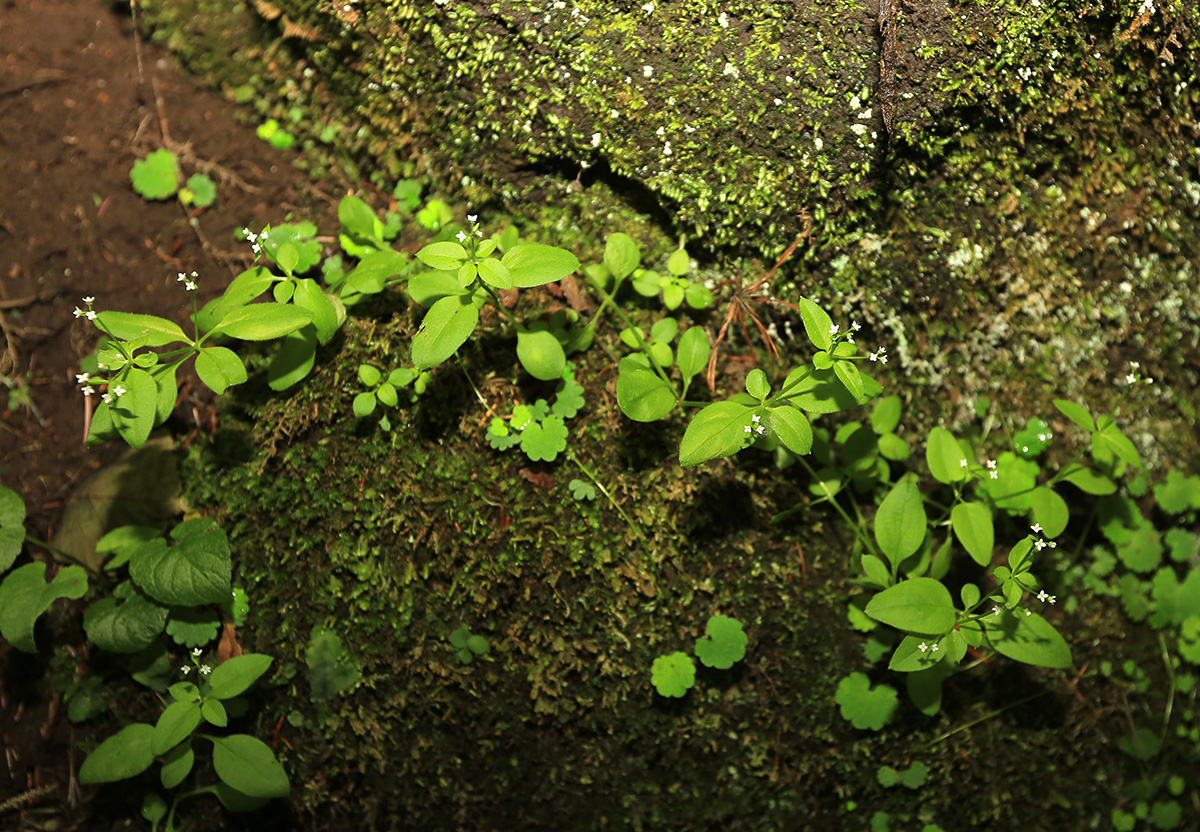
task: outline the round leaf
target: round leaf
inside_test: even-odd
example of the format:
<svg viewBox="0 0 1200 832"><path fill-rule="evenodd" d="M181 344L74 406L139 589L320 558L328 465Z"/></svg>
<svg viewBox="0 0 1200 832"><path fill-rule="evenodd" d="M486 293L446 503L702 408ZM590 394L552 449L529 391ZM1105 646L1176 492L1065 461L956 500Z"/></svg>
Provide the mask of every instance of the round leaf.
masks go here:
<svg viewBox="0 0 1200 832"><path fill-rule="evenodd" d="M876 594L867 605L865 612L878 621L908 632L932 635L941 635L950 631L955 623L955 609L949 591L939 580L922 577L903 581Z"/></svg>
<svg viewBox="0 0 1200 832"><path fill-rule="evenodd" d="M620 408L624 414L635 421L648 422L663 418L675 407L677 401L675 393L668 383L652 371L629 358L624 358L619 363L619 374L617 382L617 397Z"/></svg>
<svg viewBox="0 0 1200 832"><path fill-rule="evenodd" d="M550 380L560 378L565 366L566 358L562 346L552 332L546 331L517 330L517 355L521 364L531 375L541 380Z"/></svg>
<svg viewBox="0 0 1200 832"><path fill-rule="evenodd" d="M247 735L237 734L224 737L214 737L213 765L219 778L228 785L250 797L271 798L288 796L290 786L286 774L270 748L258 739Z"/></svg>
<svg viewBox="0 0 1200 832"><path fill-rule="evenodd" d="M1046 486L1038 486L1031 495L1031 505L1034 522L1042 526L1044 535L1048 538L1057 537L1065 531L1069 518L1069 511L1065 500L1051 488Z"/></svg>
<svg viewBox="0 0 1200 832"><path fill-rule="evenodd" d="M479 314L470 295L442 297L431 306L412 342L412 359L417 370L424 370L437 366L451 356L472 334L478 322Z"/></svg>
<svg viewBox="0 0 1200 832"><path fill-rule="evenodd" d="M246 382L248 378L245 366L236 353L226 347L215 346L202 348L195 356L195 369L202 382L217 394L222 394L231 386Z"/></svg>
<svg viewBox="0 0 1200 832"><path fill-rule="evenodd" d="M695 683L695 667L692 658L681 651L657 658L653 663L651 673L651 681L661 696L680 698L684 695Z"/></svg>
<svg viewBox="0 0 1200 832"><path fill-rule="evenodd" d="M744 657L748 640L740 622L731 617L719 615L711 617L706 626L706 637L697 640L695 647L696 655L705 666L720 669L727 669Z"/></svg>

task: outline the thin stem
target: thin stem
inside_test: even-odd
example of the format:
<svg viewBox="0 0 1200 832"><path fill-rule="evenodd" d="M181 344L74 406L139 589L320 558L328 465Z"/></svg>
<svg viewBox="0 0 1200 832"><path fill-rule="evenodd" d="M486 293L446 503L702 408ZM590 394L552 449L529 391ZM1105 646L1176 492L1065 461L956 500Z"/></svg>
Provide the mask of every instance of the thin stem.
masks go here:
<svg viewBox="0 0 1200 832"><path fill-rule="evenodd" d="M1040 697L1047 695L1050 691L1046 690L1035 693L1009 704L990 713L968 722L961 726L938 737L920 748L927 749L948 738L960 732L999 715L1011 709Z"/></svg>
<svg viewBox="0 0 1200 832"><path fill-rule="evenodd" d="M648 540L640 526L626 514L621 506L596 476L577 456L571 449L567 447L566 455L596 486L606 497L633 531L644 541Z"/></svg>
<svg viewBox="0 0 1200 832"><path fill-rule="evenodd" d="M43 549L62 559L69 561L73 564L79 566L84 569L93 577L99 577L100 573L92 569L88 564L77 557L63 550L35 538L27 536L24 538L26 542Z"/></svg>
<svg viewBox="0 0 1200 832"><path fill-rule="evenodd" d="M867 551L878 556L877 551L861 525L853 520L836 499L834 494L830 493L822 482L822 487L829 502L834 508L853 529L857 537L863 544ZM817 480L817 473L802 456L797 456L797 461L803 465L813 479Z"/></svg>

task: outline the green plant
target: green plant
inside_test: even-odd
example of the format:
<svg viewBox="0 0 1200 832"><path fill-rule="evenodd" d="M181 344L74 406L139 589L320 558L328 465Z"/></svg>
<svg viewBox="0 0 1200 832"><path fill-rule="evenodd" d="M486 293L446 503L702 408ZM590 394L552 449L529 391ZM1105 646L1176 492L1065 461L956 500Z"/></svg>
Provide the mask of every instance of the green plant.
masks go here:
<svg viewBox="0 0 1200 832"><path fill-rule="evenodd" d="M855 672L846 677L839 683L836 694L836 700L843 718L851 722L855 728L862 729L880 730L891 718L897 707L897 691L889 685L882 684L872 688L866 674Z"/></svg>
<svg viewBox="0 0 1200 832"><path fill-rule="evenodd" d="M333 698L336 694L356 684L361 677L361 661L348 650L339 636L329 629L318 625L311 630L305 653L309 674L311 698L315 701L326 701Z"/></svg>
<svg viewBox="0 0 1200 832"><path fill-rule="evenodd" d="M481 658L487 654L490 645L488 640L482 636L476 634L472 634L466 626L460 626L451 632L448 637L448 641L454 650L454 654L460 663L467 665L471 664L476 658Z"/></svg>
<svg viewBox="0 0 1200 832"><path fill-rule="evenodd" d="M295 136L282 128L280 124L276 119L272 118L259 125L256 131L258 137L272 145L275 149L284 150L293 146L295 142Z"/></svg>
<svg viewBox="0 0 1200 832"><path fill-rule="evenodd" d="M420 395L425 392L430 379L429 371L419 372L411 368L398 368L391 371L385 378L380 370L371 365L363 364L357 369L359 381L371 389L358 393L351 404L355 418L362 419L372 414L379 403L392 408L399 406L398 390L408 388L411 384L410 401L415 403ZM390 430L391 424L385 414L380 420L380 426L385 430Z"/></svg>
<svg viewBox="0 0 1200 832"><path fill-rule="evenodd" d="M166 199L174 195L178 188L179 171L176 157L168 149L162 148L149 154L145 158L135 162L130 172L130 177L135 191L145 199L152 200Z"/></svg>
<svg viewBox="0 0 1200 832"><path fill-rule="evenodd" d="M540 398L532 405L515 405L507 423L503 418L495 417L490 422L487 435L490 445L497 450L504 450L518 445L530 460L551 462L567 449L568 432L564 421L574 417L583 406L583 389L575 380L572 366L564 367L553 405Z"/></svg>
<svg viewBox="0 0 1200 832"><path fill-rule="evenodd" d="M748 640L740 621L729 616L718 615L710 617L706 625L705 635L695 642L695 654L705 666L717 669L728 669L744 657ZM655 658L651 668L651 681L661 696L678 698L683 697L695 684L695 665L693 659L685 653L678 651Z"/></svg>
<svg viewBox="0 0 1200 832"><path fill-rule="evenodd" d="M194 205L200 208L208 207L214 204L216 200L216 183L206 174L198 173L189 177L184 188L179 190L179 200L186 206Z"/></svg>

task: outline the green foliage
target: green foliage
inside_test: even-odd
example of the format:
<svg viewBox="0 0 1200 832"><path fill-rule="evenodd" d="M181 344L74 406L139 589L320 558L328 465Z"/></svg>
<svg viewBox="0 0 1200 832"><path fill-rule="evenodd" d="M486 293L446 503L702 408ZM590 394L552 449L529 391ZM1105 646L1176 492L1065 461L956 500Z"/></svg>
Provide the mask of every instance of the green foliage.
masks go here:
<svg viewBox="0 0 1200 832"><path fill-rule="evenodd" d="M711 617L706 626L706 636L696 641L695 654L705 666L720 669L727 669L744 657L748 639L742 628L742 624L734 618L722 615Z"/></svg>
<svg viewBox="0 0 1200 832"><path fill-rule="evenodd" d="M855 672L841 680L837 689L836 700L843 718L849 721L858 729L881 730L894 714L898 703L896 690L890 686L885 684L872 688L866 675Z"/></svg>
<svg viewBox="0 0 1200 832"><path fill-rule="evenodd" d="M174 154L164 148L149 154L146 158L135 162L130 172L130 177L135 191L146 200L159 200L168 198L176 193L178 186L178 166Z"/></svg>
<svg viewBox="0 0 1200 832"><path fill-rule="evenodd" d="M283 129L278 121L272 117L257 127L256 133L259 138L271 144L275 149L284 150L293 146L295 142L294 135Z"/></svg>
<svg viewBox="0 0 1200 832"><path fill-rule="evenodd" d="M655 659L651 669L651 681L660 695L667 697L682 698L695 684L695 667L692 658L683 652L675 652Z"/></svg>
<svg viewBox="0 0 1200 832"><path fill-rule="evenodd" d="M583 481L576 478L567 483L573 498L578 501L595 501L597 493L594 485Z"/></svg>
<svg viewBox="0 0 1200 832"><path fill-rule="evenodd" d="M574 379L574 366L568 365L563 369L553 405L540 398L532 405L518 405L513 408L508 424L498 417L492 419L489 425L487 436L490 445L497 450L505 450L518 445L530 460L552 462L567 449L568 432L564 420L574 417L583 406L583 387Z"/></svg>
<svg viewBox="0 0 1200 832"><path fill-rule="evenodd" d="M909 768L901 772L889 766L881 766L877 772L877 780L882 787L889 788L900 785L913 790L918 789L925 784L929 769L923 762L916 761Z"/></svg>
<svg viewBox="0 0 1200 832"><path fill-rule="evenodd" d="M454 650L454 654L460 663L467 665L471 664L476 658L480 658L486 655L490 646L489 641L484 637L476 634L472 634L466 626L461 626L449 633L448 640Z"/></svg>
<svg viewBox="0 0 1200 832"><path fill-rule="evenodd" d="M216 184L207 174L197 173L188 178L186 186L179 191L179 199L186 206L194 205L199 208L209 207L216 202Z"/></svg>

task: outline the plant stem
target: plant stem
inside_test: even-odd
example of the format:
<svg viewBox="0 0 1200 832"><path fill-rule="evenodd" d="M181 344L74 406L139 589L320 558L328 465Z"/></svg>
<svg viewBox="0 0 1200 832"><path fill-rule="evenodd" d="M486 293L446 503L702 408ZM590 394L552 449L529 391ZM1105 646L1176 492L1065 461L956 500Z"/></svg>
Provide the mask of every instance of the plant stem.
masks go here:
<svg viewBox="0 0 1200 832"><path fill-rule="evenodd" d="M595 475L577 456L571 449L567 448L565 452L567 457L582 471L605 496L629 526L643 541L647 541L645 534L639 525L626 514L621 506Z"/></svg>

